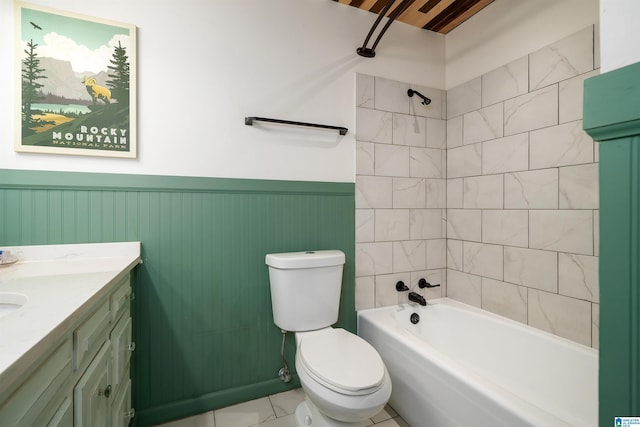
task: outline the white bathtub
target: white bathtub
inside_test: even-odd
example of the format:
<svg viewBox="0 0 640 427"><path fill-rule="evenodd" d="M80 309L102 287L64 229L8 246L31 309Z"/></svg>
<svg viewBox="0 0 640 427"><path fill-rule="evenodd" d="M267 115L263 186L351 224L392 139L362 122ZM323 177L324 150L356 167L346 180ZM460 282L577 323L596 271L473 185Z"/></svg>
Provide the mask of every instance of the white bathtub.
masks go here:
<svg viewBox="0 0 640 427"><path fill-rule="evenodd" d="M430 300L427 307L410 304L359 311L358 316L358 334L373 345L381 355L391 376L393 389L390 404L412 427L503 426L533 426L537 427L570 426L582 427L597 426L598 404L597 388L598 354L596 350L558 337L500 316L448 299ZM415 325L410 322L411 313L419 313L420 321Z"/></svg>

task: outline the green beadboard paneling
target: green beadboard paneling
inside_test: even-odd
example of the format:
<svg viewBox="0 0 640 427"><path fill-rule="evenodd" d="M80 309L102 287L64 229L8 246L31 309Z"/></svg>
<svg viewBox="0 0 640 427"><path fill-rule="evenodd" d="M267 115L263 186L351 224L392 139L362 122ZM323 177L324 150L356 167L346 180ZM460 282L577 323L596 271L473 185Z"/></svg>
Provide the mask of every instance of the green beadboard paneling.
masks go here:
<svg viewBox="0 0 640 427"><path fill-rule="evenodd" d="M600 292L599 399L599 426L614 425L614 416L640 416L640 77L640 63L585 80L584 107L584 129L596 140L603 141L599 145L600 239L599 274Z"/></svg>
<svg viewBox="0 0 640 427"><path fill-rule="evenodd" d="M341 249L347 256L338 325L355 331L355 200L353 183L304 182L30 171L0 170L0 245L21 245L123 241L142 241L142 264L137 269L134 306L134 329L137 345L133 360L136 425L143 426L159 423L285 390L299 385L296 378L289 386L279 382L281 333L272 320L268 275L264 257L266 253L315 249ZM294 366L294 338L289 334L286 352L290 367Z"/></svg>

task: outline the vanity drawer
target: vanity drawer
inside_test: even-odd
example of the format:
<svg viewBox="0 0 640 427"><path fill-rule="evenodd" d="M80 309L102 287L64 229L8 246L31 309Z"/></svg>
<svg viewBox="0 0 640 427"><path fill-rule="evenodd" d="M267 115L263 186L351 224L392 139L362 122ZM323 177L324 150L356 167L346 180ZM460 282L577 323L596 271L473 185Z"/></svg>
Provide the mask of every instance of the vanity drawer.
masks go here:
<svg viewBox="0 0 640 427"><path fill-rule="evenodd" d="M116 289L111 296L111 301L112 323L114 323L129 306L131 298L132 292L129 275L127 275L120 284L116 285Z"/></svg>
<svg viewBox="0 0 640 427"><path fill-rule="evenodd" d="M49 419L53 417L57 408L52 405L52 400L60 395L61 391L65 386L72 373L72 347L71 340L66 340L47 358L11 396L0 408L0 425L15 426L34 426L39 424L41 419Z"/></svg>
<svg viewBox="0 0 640 427"><path fill-rule="evenodd" d="M110 324L109 302L105 300L88 320L75 330L74 335L74 369L77 370L92 359L108 336L108 331Z"/></svg>

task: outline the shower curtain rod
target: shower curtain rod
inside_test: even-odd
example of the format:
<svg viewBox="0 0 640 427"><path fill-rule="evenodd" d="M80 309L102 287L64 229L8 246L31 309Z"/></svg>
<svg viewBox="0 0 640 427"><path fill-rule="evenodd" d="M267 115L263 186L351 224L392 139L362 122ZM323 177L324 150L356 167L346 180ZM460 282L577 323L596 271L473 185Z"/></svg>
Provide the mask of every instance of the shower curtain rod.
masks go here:
<svg viewBox="0 0 640 427"><path fill-rule="evenodd" d="M259 117L252 116L254 117L245 117L245 125L252 126L254 121L259 121L298 126L337 130L340 135L345 135L348 131L347 127L334 126L321 124L301 122L285 120L269 118Z"/></svg>
<svg viewBox="0 0 640 427"><path fill-rule="evenodd" d="M403 0L401 4L391 13L388 20L383 27L371 48L367 48L367 44L382 19L386 14L396 0L389 0L383 9L379 13L377 18L365 39L362 47L357 48L356 52L361 56L369 58L375 57L375 49L383 36L391 24L414 0Z"/></svg>

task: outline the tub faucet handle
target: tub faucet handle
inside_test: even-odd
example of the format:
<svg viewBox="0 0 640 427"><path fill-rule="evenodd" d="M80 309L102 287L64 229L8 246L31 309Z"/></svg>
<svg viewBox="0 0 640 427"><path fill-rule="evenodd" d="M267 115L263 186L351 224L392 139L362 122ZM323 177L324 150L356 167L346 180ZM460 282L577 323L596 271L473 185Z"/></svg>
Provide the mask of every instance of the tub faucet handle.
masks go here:
<svg viewBox="0 0 640 427"><path fill-rule="evenodd" d="M440 285L441 284L433 285L428 282L423 278L420 278L418 284L419 288L430 288L439 287Z"/></svg>
<svg viewBox="0 0 640 427"><path fill-rule="evenodd" d="M403 281L398 281L395 286L396 290L399 292L408 291L409 289L405 284Z"/></svg>

